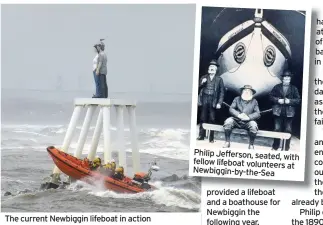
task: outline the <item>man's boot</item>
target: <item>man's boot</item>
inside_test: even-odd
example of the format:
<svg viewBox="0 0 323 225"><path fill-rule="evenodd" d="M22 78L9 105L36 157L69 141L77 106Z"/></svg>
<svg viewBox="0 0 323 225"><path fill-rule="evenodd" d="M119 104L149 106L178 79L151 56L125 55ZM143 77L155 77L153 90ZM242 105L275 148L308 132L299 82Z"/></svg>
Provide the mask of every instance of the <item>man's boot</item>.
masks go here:
<svg viewBox="0 0 323 225"><path fill-rule="evenodd" d="M214 143L215 142L214 139L214 132L212 129L209 133L209 141L210 143Z"/></svg>
<svg viewBox="0 0 323 225"><path fill-rule="evenodd" d="M196 139L199 140L204 140L204 137L202 136L200 136Z"/></svg>
<svg viewBox="0 0 323 225"><path fill-rule="evenodd" d="M230 146L230 140L231 130L226 130L225 128L225 143L223 147L224 148L229 148Z"/></svg>
<svg viewBox="0 0 323 225"><path fill-rule="evenodd" d="M201 122L199 129L199 138L198 136L197 140L204 140L206 131L204 129L202 126L202 124Z"/></svg>
<svg viewBox="0 0 323 225"><path fill-rule="evenodd" d="M251 132L249 132L249 145L248 149L254 149L254 141L256 137L256 134Z"/></svg>
<svg viewBox="0 0 323 225"><path fill-rule="evenodd" d="M270 150L278 150L280 143L280 139L276 139L275 137L273 144L272 145L272 149Z"/></svg>

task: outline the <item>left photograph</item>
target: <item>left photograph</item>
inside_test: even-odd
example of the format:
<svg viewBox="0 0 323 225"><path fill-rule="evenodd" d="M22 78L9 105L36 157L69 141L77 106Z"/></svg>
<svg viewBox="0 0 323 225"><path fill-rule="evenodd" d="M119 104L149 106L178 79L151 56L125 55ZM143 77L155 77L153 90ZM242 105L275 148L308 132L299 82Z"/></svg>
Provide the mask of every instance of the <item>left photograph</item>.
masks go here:
<svg viewBox="0 0 323 225"><path fill-rule="evenodd" d="M194 50L195 18L195 5L147 5L114 5L2 5L1 10L2 68L1 99L1 212L200 212L201 178L189 176L189 152Z"/></svg>

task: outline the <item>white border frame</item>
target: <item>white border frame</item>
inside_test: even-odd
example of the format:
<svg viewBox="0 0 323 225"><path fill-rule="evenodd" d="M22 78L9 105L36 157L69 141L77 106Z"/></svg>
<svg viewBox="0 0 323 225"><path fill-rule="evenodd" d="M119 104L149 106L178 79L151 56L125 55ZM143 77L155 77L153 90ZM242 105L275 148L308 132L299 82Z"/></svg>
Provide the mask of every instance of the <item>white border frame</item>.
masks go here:
<svg viewBox="0 0 323 225"><path fill-rule="evenodd" d="M300 128L301 132L300 147L300 151L298 153L300 157L299 166L303 167L302 175L299 174L297 178L287 179L292 177L287 177L283 179L277 179L282 180L305 181L305 170L307 130L307 120L308 122L307 113L308 103L309 81L310 50L311 34L312 7L306 6L304 5L301 10L298 4L297 7L293 5L289 7L277 7L277 4L266 2L236 2L232 0L228 0L224 3L222 2L210 3L206 4L201 2L196 4L195 38L194 47L194 59L193 82L192 94L191 121L190 151L189 166L189 176L216 177L221 177L223 176L209 175L198 175L193 172L193 168L194 150L196 146L197 118L197 110L199 73L200 61L200 52L201 32L202 6L209 7L217 7L254 9L259 8L263 9L284 10L297 10L306 11L305 20L304 50L303 73L302 99L301 118L301 124ZM292 153L288 151L278 151L287 154ZM263 178L254 178L250 177L250 179L265 179ZM233 147L231 150L235 150Z"/></svg>
<svg viewBox="0 0 323 225"><path fill-rule="evenodd" d="M7 222L4 215L10 215L15 216L20 218L23 216L33 216L37 217L53 215L62 217L70 215L74 217L83 215L86 216L95 215L108 217L115 216L124 216L128 218L131 216L136 216L138 215L151 217L151 223L147 222L146 224L163 225L166 223L201 224L202 217L201 210L201 204L199 212L93 212L89 213L85 212L2 212L0 208L0 218L1 224L7 224L11 223L24 225L29 223L23 222ZM114 4L121 5L125 4L136 5L146 4L151 5L157 4L166 5L188 5L188 4L196 6L196 1L190 0L120 0L58 0L0 0L0 9L2 9L2 4L13 5L17 4L18 5L22 4L26 5L37 4L43 5L54 4L75 4L79 5L86 4L100 4L107 5ZM139 222L116 222L113 224L127 224L131 225L135 224L139 224ZM85 224L105 224L108 222L89 222ZM75 222L64 222L64 224L69 225L75 225ZM47 222L47 224L57 224L62 222ZM0 36L0 47L1 45L1 35ZM30 225L34 223L29 222ZM4 196L0 196L1 199ZM1 69L1 62L0 67ZM1 16L1 10L0 13ZM0 57L1 60L1 54ZM0 113L1 116L1 110ZM1 156L1 150L0 153ZM0 173L1 176L1 170ZM1 187L1 181L0 184Z"/></svg>

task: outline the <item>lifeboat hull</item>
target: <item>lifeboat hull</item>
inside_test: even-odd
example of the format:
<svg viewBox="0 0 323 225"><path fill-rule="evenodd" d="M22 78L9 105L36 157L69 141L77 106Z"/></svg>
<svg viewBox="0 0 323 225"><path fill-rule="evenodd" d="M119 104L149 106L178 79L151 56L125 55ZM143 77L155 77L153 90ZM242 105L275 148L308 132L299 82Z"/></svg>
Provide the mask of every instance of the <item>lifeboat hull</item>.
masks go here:
<svg viewBox="0 0 323 225"><path fill-rule="evenodd" d="M114 191L124 193L137 193L141 192L150 191L156 189L153 185L149 185L149 188L144 188L140 185L135 182L130 178L125 176L125 178L121 180L110 176L105 175L97 171L91 171L88 165L85 164L83 160L77 158L54 147L51 146L46 149L57 167L65 174L77 180L81 180L86 182L90 184L94 184L98 182L104 182L105 188Z"/></svg>

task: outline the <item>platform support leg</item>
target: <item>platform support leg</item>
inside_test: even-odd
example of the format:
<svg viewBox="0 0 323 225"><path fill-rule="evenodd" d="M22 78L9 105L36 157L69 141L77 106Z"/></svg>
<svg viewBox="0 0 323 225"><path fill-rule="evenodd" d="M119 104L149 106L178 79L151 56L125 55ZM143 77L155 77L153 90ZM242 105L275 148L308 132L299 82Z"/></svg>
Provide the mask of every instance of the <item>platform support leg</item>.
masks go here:
<svg viewBox="0 0 323 225"><path fill-rule="evenodd" d="M136 109L135 106L127 106L128 111L129 115L130 130L131 136L132 152L133 168L133 172L135 173L140 171L140 161L137 136L136 118L135 109Z"/></svg>
<svg viewBox="0 0 323 225"><path fill-rule="evenodd" d="M126 174L127 166L126 159L125 144L124 133L124 117L123 119L124 111L124 106L116 106L117 125L117 135L118 135L117 139L118 143L117 145L118 149L119 165L120 167L121 165L124 169L124 173Z"/></svg>
<svg viewBox="0 0 323 225"><path fill-rule="evenodd" d="M68 149L72 140L73 136L81 111L82 107L80 106L75 106L70 122L65 136L61 150L61 151L66 152L68 152ZM52 177L52 182L58 181L57 179L53 179L57 177L58 176L54 174L59 174L60 172L60 170L55 166Z"/></svg>
<svg viewBox="0 0 323 225"><path fill-rule="evenodd" d="M111 160L111 156L110 139L110 106L103 106L103 123L104 141L104 162L105 164Z"/></svg>
<svg viewBox="0 0 323 225"><path fill-rule="evenodd" d="M88 133L93 115L93 114L95 110L96 106L92 105L90 105L87 110L86 116L85 117L80 135L78 140L77 147L75 151L74 155L76 158L80 158L81 157L84 146Z"/></svg>
<svg viewBox="0 0 323 225"><path fill-rule="evenodd" d="M103 111L101 108L100 110L96 124L96 126L94 132L90 149L88 156L88 159L92 161L95 157L97 150L97 149L99 142L102 130L103 116Z"/></svg>

